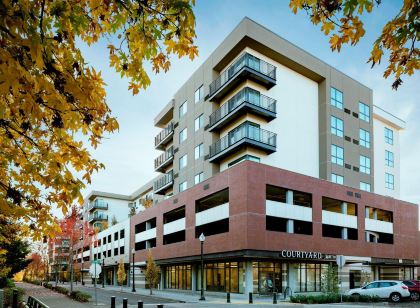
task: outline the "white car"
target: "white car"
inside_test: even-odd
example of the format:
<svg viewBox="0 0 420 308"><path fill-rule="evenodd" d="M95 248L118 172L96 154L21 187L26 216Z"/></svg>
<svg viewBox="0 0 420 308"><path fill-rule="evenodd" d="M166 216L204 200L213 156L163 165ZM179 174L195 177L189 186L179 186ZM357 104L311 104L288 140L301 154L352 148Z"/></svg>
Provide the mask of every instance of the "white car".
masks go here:
<svg viewBox="0 0 420 308"><path fill-rule="evenodd" d="M377 296L385 299L389 299L393 302L399 302L403 298L410 297L410 293L408 287L400 281L392 280L382 280L378 281L374 281L361 288L352 289L347 292L348 295L360 295Z"/></svg>

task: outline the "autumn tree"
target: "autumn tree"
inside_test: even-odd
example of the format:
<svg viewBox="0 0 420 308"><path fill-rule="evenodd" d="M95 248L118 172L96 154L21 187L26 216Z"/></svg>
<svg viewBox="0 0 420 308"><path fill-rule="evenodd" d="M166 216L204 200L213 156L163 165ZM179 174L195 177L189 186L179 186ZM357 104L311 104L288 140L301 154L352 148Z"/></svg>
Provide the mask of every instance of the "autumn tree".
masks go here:
<svg viewBox="0 0 420 308"><path fill-rule="evenodd" d="M150 295L154 294L153 293L152 289L153 290L156 286L159 280L160 274L160 270L158 266L156 264L153 258L151 250L149 248L146 263L146 268L145 277L150 289Z"/></svg>
<svg viewBox="0 0 420 308"><path fill-rule="evenodd" d="M380 63L384 54L389 53L387 67L383 75L387 78L392 75L394 79L392 86L393 89L397 89L402 83L402 76L414 74L420 67L420 51L415 45L418 41L420 37L419 17L420 11L420 0L403 0L401 8L395 17L388 21L382 29L381 35L375 41L368 61L373 67ZM305 10L308 14L312 23L316 25L321 24L321 29L325 34L330 36L330 45L332 50L339 52L344 44L356 45L365 33L364 24L362 20L362 15L380 9L381 0L291 0L289 5L295 14L300 10Z"/></svg>
<svg viewBox="0 0 420 308"><path fill-rule="evenodd" d="M43 259L42 258L38 253L32 253L28 259L30 262L26 268L25 271L25 278L27 278L32 281L33 280L39 280L44 279L44 278L46 271L47 266Z"/></svg>
<svg viewBox="0 0 420 308"><path fill-rule="evenodd" d="M109 65L123 77L129 79L129 90L136 94L150 84L150 78L146 68L150 66L153 72L167 71L170 66L170 56L195 58L198 53L195 43L195 18L192 10L195 0L2 0L0 4L0 213L27 224L37 238L54 232L55 222L50 213L51 207L56 206L66 214L71 204L75 201L82 203L81 189L91 182L91 175L105 166L93 158L86 147L87 142L95 149L104 136L117 130L118 124L106 102L105 84L100 73L86 62L77 42L91 44L107 41Z"/></svg>
<svg viewBox="0 0 420 308"><path fill-rule="evenodd" d="M117 280L121 287L121 293L122 291L123 284L125 281L127 276L126 273L123 259L121 257L119 263L118 267L117 276Z"/></svg>

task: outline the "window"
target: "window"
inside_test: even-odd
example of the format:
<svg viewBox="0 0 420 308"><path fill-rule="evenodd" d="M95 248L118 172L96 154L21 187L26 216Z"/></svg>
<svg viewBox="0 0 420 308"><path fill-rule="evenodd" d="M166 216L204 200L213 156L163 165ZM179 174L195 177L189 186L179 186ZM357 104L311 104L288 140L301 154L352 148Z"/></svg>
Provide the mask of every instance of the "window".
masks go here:
<svg viewBox="0 0 420 308"><path fill-rule="evenodd" d="M385 150L385 162L386 166L393 167L394 167L394 157L393 152L391 152L387 150Z"/></svg>
<svg viewBox="0 0 420 308"><path fill-rule="evenodd" d="M203 143L200 144L195 147L195 158L196 160L203 156L204 148L204 147Z"/></svg>
<svg viewBox="0 0 420 308"><path fill-rule="evenodd" d="M333 173L331 175L331 180L334 184L335 183L343 185L344 183L344 177Z"/></svg>
<svg viewBox="0 0 420 308"><path fill-rule="evenodd" d="M369 148L370 148L370 133L367 131L363 129L359 129L359 144L364 147Z"/></svg>
<svg viewBox="0 0 420 308"><path fill-rule="evenodd" d="M181 143L187 139L187 128L184 128L179 134L179 142Z"/></svg>
<svg viewBox="0 0 420 308"><path fill-rule="evenodd" d="M394 175L387 173L385 175L385 187L388 189L394 190Z"/></svg>
<svg viewBox="0 0 420 308"><path fill-rule="evenodd" d="M181 192L187 189L187 181L185 181L179 184L179 192Z"/></svg>
<svg viewBox="0 0 420 308"><path fill-rule="evenodd" d="M118 254L118 248L114 248L114 256L117 256Z"/></svg>
<svg viewBox="0 0 420 308"><path fill-rule="evenodd" d="M123 255L125 252L124 246L121 246L120 249L120 255Z"/></svg>
<svg viewBox="0 0 420 308"><path fill-rule="evenodd" d="M368 174L370 174L370 158L366 157L362 155L360 155L360 172Z"/></svg>
<svg viewBox="0 0 420 308"><path fill-rule="evenodd" d="M125 230L123 229L124 230L120 230L120 239L123 239L125 236Z"/></svg>
<svg viewBox="0 0 420 308"><path fill-rule="evenodd" d="M195 184L197 184L203 181L204 179L204 173L202 172L200 173L195 175Z"/></svg>
<svg viewBox="0 0 420 308"><path fill-rule="evenodd" d="M332 87L331 88L331 105L336 107L340 109L343 109L343 93L340 91Z"/></svg>
<svg viewBox="0 0 420 308"><path fill-rule="evenodd" d="M359 102L359 117L362 121L363 120L367 122L370 122L370 110L369 106L361 102Z"/></svg>
<svg viewBox="0 0 420 308"><path fill-rule="evenodd" d="M187 165L187 154L183 155L183 156L179 158L179 169L182 169L186 167Z"/></svg>
<svg viewBox="0 0 420 308"><path fill-rule="evenodd" d="M331 159L332 163L343 166L344 164L344 152L343 148L340 147L333 144L332 146L331 144Z"/></svg>
<svg viewBox="0 0 420 308"><path fill-rule="evenodd" d="M118 232L115 232L114 235L114 241L118 240Z"/></svg>
<svg viewBox="0 0 420 308"><path fill-rule="evenodd" d="M203 91L204 89L202 84L195 92L195 103L196 103L200 102L203 97Z"/></svg>
<svg viewBox="0 0 420 308"><path fill-rule="evenodd" d="M200 116L195 119L195 131L197 131L203 126L204 120L204 116L202 113Z"/></svg>
<svg viewBox="0 0 420 308"><path fill-rule="evenodd" d="M187 112L187 101L185 101L179 108L179 116L180 118L184 116Z"/></svg>
<svg viewBox="0 0 420 308"><path fill-rule="evenodd" d="M385 142L391 145L393 145L393 131L390 129L385 127L384 129L385 135Z"/></svg>
<svg viewBox="0 0 420 308"><path fill-rule="evenodd" d="M111 243L111 235L112 234L108 235L108 243Z"/></svg>
<svg viewBox="0 0 420 308"><path fill-rule="evenodd" d="M334 116L331 116L331 133L339 137L343 137L344 131L344 125L343 120L340 119Z"/></svg>
<svg viewBox="0 0 420 308"><path fill-rule="evenodd" d="M369 183L361 182L360 183L360 190L366 191L369 192L371 191L371 185Z"/></svg>
<svg viewBox="0 0 420 308"><path fill-rule="evenodd" d="M229 168L243 161L249 161L260 162L260 158L252 155L245 155L233 161L228 164L228 168Z"/></svg>
<svg viewBox="0 0 420 308"><path fill-rule="evenodd" d="M103 244L106 244L108 242L106 240L108 239L105 237L103 239Z"/></svg>

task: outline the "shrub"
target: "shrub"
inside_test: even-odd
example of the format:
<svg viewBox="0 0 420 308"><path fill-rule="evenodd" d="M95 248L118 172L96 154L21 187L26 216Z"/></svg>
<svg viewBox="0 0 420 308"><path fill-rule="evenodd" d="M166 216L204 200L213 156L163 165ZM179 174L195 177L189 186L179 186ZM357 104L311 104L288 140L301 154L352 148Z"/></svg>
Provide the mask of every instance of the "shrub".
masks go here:
<svg viewBox="0 0 420 308"><path fill-rule="evenodd" d="M64 287L58 286L54 288L55 290L56 291L62 294L68 295L69 293L68 289Z"/></svg>
<svg viewBox="0 0 420 308"><path fill-rule="evenodd" d="M44 287L49 288L47 289L52 289L53 285L52 287L52 284L48 283L44 283Z"/></svg>
<svg viewBox="0 0 420 308"><path fill-rule="evenodd" d="M13 289L17 289L18 291L18 301L19 303L22 302L24 293L25 293L23 289L20 288L4 288L4 306L7 307L12 305L12 303Z"/></svg>
<svg viewBox="0 0 420 308"><path fill-rule="evenodd" d="M91 297L91 295L87 293L79 291L74 291L70 293L70 296L71 298L80 302L88 302Z"/></svg>
<svg viewBox="0 0 420 308"><path fill-rule="evenodd" d="M325 293L318 295L296 295L289 298L292 303L311 304L316 304L337 303L341 301L340 294L336 293ZM380 298L376 296L371 296L363 295L355 296L343 295L343 302L379 302Z"/></svg>

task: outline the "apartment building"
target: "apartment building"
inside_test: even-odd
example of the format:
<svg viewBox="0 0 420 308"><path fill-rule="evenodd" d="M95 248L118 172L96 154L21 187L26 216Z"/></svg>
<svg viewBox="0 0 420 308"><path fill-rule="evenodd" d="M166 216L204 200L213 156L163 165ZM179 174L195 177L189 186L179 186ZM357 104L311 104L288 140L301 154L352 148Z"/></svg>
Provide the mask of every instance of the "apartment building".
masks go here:
<svg viewBox="0 0 420 308"><path fill-rule="evenodd" d="M48 268L49 276L48 274L50 280L62 280L66 278L64 273L68 271L69 260L70 250L69 252L70 244L70 238L63 236L58 236L53 239L48 239L47 245L48 263Z"/></svg>
<svg viewBox="0 0 420 308"><path fill-rule="evenodd" d="M419 259L418 205L399 200L399 135L406 125L403 121L374 105L372 90L246 17L240 23L192 75L153 121L161 130L155 138L155 148L162 151L153 164L160 176L140 189L153 193L154 205L130 218L130 249L134 249L136 270L143 270L149 248L162 271L160 287L171 289L198 290L201 284L200 251L199 235L204 234L204 286L207 291L240 293L303 292L321 291L323 273L330 264L334 265L337 255L345 255L346 263L340 273L344 288L357 287L367 280L415 278Z"/></svg>

